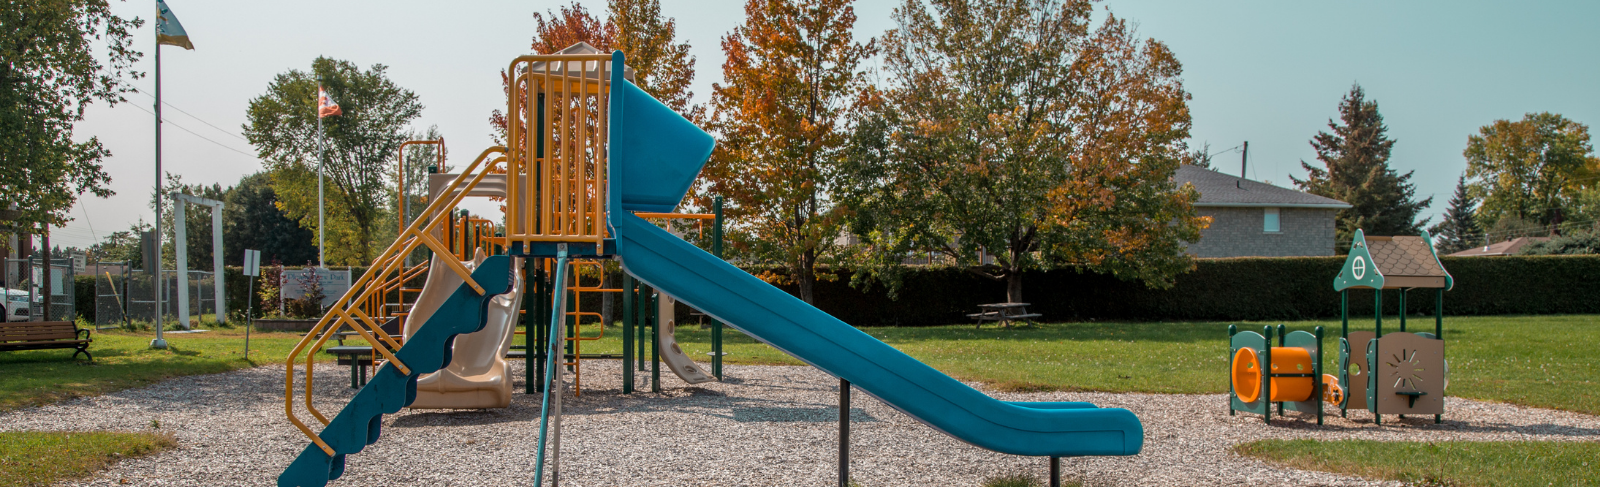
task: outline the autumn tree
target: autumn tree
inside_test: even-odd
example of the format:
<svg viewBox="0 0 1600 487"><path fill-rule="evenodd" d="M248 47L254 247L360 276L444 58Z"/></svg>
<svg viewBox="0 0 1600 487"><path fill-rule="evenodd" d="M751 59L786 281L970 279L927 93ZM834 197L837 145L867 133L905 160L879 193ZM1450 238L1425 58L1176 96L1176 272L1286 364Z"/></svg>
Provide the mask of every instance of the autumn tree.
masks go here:
<svg viewBox="0 0 1600 487"><path fill-rule="evenodd" d="M351 62L319 57L313 62L311 71L292 70L277 76L263 95L251 101L244 133L271 174L279 208L314 232L318 221L317 166L319 159L317 95L319 82L342 108L343 115L326 117L322 123L326 135L324 164L327 220L325 257L332 264L363 265L390 243L377 237L392 228L380 228L391 208L395 158L401 143L408 139L407 125L421 114L422 107L416 95L388 79L385 65L376 64L364 72Z"/></svg>
<svg viewBox="0 0 1600 487"><path fill-rule="evenodd" d="M745 5L746 21L721 39L727 59L723 66L724 83L714 84L710 125L720 140L702 174L706 184L700 198L712 193L727 197L733 246L755 260L782 264L804 301L813 303L817 266L831 259L843 216L831 193L841 151L850 132L847 115L868 85L859 64L874 52L873 41L856 42L851 31L856 19L850 0L749 0Z"/></svg>
<svg viewBox="0 0 1600 487"><path fill-rule="evenodd" d="M1512 218L1534 222L1554 230L1564 222L1584 188L1596 185L1595 177L1600 176L1600 160L1594 156L1587 125L1566 119L1562 115L1547 113L1527 113L1521 121L1498 120L1479 129L1478 135L1469 136L1467 148L1462 152L1468 163L1467 175L1471 194L1483 201L1477 216L1493 225L1503 219Z"/></svg>
<svg viewBox="0 0 1600 487"><path fill-rule="evenodd" d="M607 20L601 21L580 4L575 2L556 11L534 14L534 35L531 46L534 52L545 54L554 53L580 42L586 43L602 51L620 50L625 54L627 65L634 70L634 83L644 91L691 120L698 120L704 108L692 104L692 92L689 87L693 80L695 58L689 55L689 43L676 41L676 19L661 16L659 0L609 0ZM490 122L498 141L504 139L506 120L502 110L497 109L491 114ZM502 84L509 94L510 78L502 71Z"/></svg>
<svg viewBox="0 0 1600 487"><path fill-rule="evenodd" d="M1459 180L1442 221L1429 228L1429 232L1434 238L1434 242L1440 253L1453 253L1480 245L1484 239L1484 233L1476 218L1477 200L1471 195L1464 175Z"/></svg>
<svg viewBox="0 0 1600 487"><path fill-rule="evenodd" d="M122 95L132 89L125 78L137 79L143 75L131 68L142 55L133 50L131 32L143 21L116 16L106 0L49 1L24 0L8 2L0 12L0 101L0 191L0 225L29 230L69 222L71 208L84 192L104 198L113 194L102 162L111 154L95 137L75 136L74 123L83 120L86 108L96 100L111 105L126 101Z"/></svg>
<svg viewBox="0 0 1600 487"><path fill-rule="evenodd" d="M1415 200L1415 184L1409 181L1414 172L1400 174L1390 167L1390 157L1395 141L1387 137L1387 129L1375 100L1366 99L1363 89L1357 84L1341 100L1338 107L1340 118L1338 122L1330 119L1328 125L1331 132L1319 132L1310 142L1323 166L1319 168L1302 161L1302 165L1309 174L1304 180L1290 176L1297 187L1306 192L1347 202L1353 207L1340 210L1336 217L1336 241L1341 250L1346 249L1357 229L1363 229L1365 235L1414 235L1428 222L1416 220L1419 212L1431 205L1432 197Z"/></svg>
<svg viewBox="0 0 1600 487"><path fill-rule="evenodd" d="M863 239L862 275L892 278L906 252L934 252L979 275L1004 283L1009 301L1022 301L1022 274L1029 270L1068 267L1107 273L1161 287L1194 265L1181 243L1196 241L1207 221L1191 208L1198 196L1190 187L1178 187L1171 180L1184 155L1191 120L1179 62L1161 41L1138 38L1125 20L1112 16L1091 30L1092 2L1039 0L907 0L893 14L899 27L886 34L884 44L889 86L871 102L847 154L848 202L857 209L851 230Z"/></svg>

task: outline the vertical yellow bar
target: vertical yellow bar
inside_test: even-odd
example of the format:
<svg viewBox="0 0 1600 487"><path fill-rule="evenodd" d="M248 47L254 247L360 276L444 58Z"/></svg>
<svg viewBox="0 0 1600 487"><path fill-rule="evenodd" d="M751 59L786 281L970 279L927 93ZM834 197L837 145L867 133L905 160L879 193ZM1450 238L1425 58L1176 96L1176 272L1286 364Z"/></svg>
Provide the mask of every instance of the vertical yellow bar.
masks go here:
<svg viewBox="0 0 1600 487"><path fill-rule="evenodd" d="M601 143L595 148L595 178L598 182L595 186L595 253L605 253L605 234L606 181L611 172L611 160L606 151L606 129L607 111L611 108L610 85L611 61L600 61L600 69L597 70L600 93L595 93L595 118L598 122L594 125Z"/></svg>
<svg viewBox="0 0 1600 487"><path fill-rule="evenodd" d="M574 174L576 181L574 219L576 224L575 235L588 235L586 207L589 196L589 157L588 99L589 95L587 75L587 69L589 61L580 61L579 68L579 92L577 109L578 113L576 124L578 131L577 144L579 148L577 161L578 169Z"/></svg>
<svg viewBox="0 0 1600 487"><path fill-rule="evenodd" d="M544 94L544 123L539 127L540 135L543 139L545 149L542 162L539 166L540 203L539 208L540 226L539 235L549 235L552 222L551 214L552 203L550 194L553 192L550 183L551 167L554 159L553 155L555 151L552 126L555 122L553 115L553 108L556 101L550 74L551 62L546 61L544 65L543 81L540 93Z"/></svg>

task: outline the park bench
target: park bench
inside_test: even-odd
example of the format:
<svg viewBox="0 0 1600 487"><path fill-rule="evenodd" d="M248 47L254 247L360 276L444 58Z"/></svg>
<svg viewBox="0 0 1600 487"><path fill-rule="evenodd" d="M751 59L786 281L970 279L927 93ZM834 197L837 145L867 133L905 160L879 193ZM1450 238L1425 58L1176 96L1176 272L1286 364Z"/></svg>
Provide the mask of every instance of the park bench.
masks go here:
<svg viewBox="0 0 1600 487"><path fill-rule="evenodd" d="M1028 313L1026 308L1030 303L995 303L991 304L980 304L980 312L966 315L977 320L977 327L981 328L983 321L994 321L1008 327L1013 321L1024 321L1031 324L1033 319L1043 315L1035 313Z"/></svg>
<svg viewBox="0 0 1600 487"><path fill-rule="evenodd" d="M92 361L94 360L87 348L92 341L90 329L78 329L74 323L65 321L45 321L41 322L0 322L0 351L48 349L76 349L72 357L76 358L80 352Z"/></svg>

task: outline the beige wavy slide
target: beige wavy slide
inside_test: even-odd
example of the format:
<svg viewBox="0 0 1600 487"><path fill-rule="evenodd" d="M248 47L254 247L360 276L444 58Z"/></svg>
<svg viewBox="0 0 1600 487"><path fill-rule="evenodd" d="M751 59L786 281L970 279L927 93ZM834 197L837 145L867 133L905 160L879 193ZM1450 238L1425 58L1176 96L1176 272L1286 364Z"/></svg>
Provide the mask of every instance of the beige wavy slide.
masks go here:
<svg viewBox="0 0 1600 487"><path fill-rule="evenodd" d="M503 408L509 406L512 395L512 380L505 356L512 342L522 299L523 281L520 266L511 266L514 270L512 291L491 299L484 328L477 332L457 336L454 341L451 363L437 372L418 378L417 398L410 407L416 409L464 409ZM464 281L441 262L441 255L434 254L423 289L413 307L406 323L404 334L408 339ZM486 258L480 248L473 261L463 262L470 271Z"/></svg>
<svg viewBox="0 0 1600 487"><path fill-rule="evenodd" d="M675 300L662 292L659 301L658 316L661 320L661 329L657 339L661 358L671 371L689 384L696 384L713 381L714 377L706 373L681 350L675 339Z"/></svg>

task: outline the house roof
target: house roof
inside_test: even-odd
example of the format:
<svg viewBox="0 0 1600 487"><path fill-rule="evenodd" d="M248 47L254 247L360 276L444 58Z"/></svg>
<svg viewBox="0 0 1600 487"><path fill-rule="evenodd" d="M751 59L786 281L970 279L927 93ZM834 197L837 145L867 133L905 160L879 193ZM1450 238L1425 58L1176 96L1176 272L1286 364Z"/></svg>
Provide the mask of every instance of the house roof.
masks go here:
<svg viewBox="0 0 1600 487"><path fill-rule="evenodd" d="M1530 244L1548 240L1548 237L1520 237L1484 246L1467 249L1447 255L1453 257L1503 256L1515 255L1519 253L1522 248Z"/></svg>
<svg viewBox="0 0 1600 487"><path fill-rule="evenodd" d="M1200 199L1193 205L1197 207L1288 207L1342 209L1352 207L1346 202L1242 178L1191 165L1181 165L1173 177L1176 183L1191 183L1200 194Z"/></svg>

